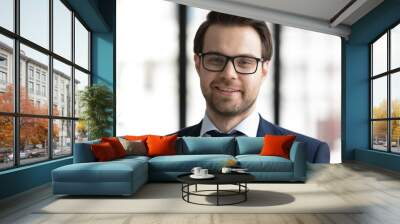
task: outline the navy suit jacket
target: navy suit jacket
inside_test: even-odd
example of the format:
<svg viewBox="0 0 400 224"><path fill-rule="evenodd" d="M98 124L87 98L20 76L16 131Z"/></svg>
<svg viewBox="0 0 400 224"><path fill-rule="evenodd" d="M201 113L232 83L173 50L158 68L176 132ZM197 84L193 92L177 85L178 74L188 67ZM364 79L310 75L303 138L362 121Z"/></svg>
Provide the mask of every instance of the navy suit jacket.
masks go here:
<svg viewBox="0 0 400 224"><path fill-rule="evenodd" d="M304 142L306 144L307 154L307 158L308 162L315 163L330 163L330 150L328 144L324 142L318 140L295 132L282 128L267 121L260 116L260 120L257 133L257 137L262 137L267 134L278 135L296 135L296 141ZM181 129L177 133L179 137L187 136L191 136L195 137L200 136L201 127L202 121L195 125Z"/></svg>

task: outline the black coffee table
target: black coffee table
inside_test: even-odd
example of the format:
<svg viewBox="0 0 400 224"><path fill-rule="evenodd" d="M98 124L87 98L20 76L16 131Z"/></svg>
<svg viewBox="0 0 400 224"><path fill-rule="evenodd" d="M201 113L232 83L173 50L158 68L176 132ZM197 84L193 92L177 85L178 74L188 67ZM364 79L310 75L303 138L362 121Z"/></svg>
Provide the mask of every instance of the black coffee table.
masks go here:
<svg viewBox="0 0 400 224"><path fill-rule="evenodd" d="M247 193L249 190L246 184L255 180L255 177L253 175L246 173L229 173L225 174L219 173L215 173L213 174L215 177L211 179L194 179L190 177L191 173L186 174L178 175L177 180L183 184L181 189L182 193L182 199L187 202L190 203L202 205L214 205L216 204L207 204L197 203L189 200L191 195L209 197L216 197L217 206L238 204L247 200ZM240 199L231 203L221 203L220 201L221 197L228 197L232 196L241 196ZM216 185L216 190L198 190L196 186L200 184L201 185ZM226 190L220 189L220 185L235 185L239 186L237 190ZM190 191L190 186L195 185L195 191ZM209 192L214 192L217 194L204 194Z"/></svg>

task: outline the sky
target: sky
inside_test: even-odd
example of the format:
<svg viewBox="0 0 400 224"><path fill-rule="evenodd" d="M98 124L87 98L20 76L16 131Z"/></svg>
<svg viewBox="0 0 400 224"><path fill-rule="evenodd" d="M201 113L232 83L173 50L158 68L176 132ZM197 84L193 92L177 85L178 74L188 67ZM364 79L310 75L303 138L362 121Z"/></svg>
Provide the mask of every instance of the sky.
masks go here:
<svg viewBox="0 0 400 224"><path fill-rule="evenodd" d="M20 35L46 48L49 47L49 13L42 13L49 10L48 0L20 0L20 11L21 17L20 26ZM63 4L60 0L53 0L54 10L53 14L54 16L54 51L64 57L71 60L71 28L72 30L71 19L72 13ZM88 67L88 33L81 23L77 20L75 21L76 31L76 54L76 63L87 69ZM1 10L0 17L0 25L7 29L13 31L13 0L0 0L0 6ZM40 53L24 46L25 53L43 63L47 56L43 57Z"/></svg>

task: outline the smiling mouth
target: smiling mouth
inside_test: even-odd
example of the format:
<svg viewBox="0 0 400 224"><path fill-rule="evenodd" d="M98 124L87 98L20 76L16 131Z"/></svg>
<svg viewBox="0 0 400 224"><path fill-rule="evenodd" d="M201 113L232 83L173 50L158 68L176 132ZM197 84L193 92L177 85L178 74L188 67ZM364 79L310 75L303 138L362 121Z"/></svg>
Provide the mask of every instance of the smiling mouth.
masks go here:
<svg viewBox="0 0 400 224"><path fill-rule="evenodd" d="M224 88L216 86L215 88L217 91L219 93L223 95L225 95L230 96L235 94L240 93L240 90L229 88Z"/></svg>

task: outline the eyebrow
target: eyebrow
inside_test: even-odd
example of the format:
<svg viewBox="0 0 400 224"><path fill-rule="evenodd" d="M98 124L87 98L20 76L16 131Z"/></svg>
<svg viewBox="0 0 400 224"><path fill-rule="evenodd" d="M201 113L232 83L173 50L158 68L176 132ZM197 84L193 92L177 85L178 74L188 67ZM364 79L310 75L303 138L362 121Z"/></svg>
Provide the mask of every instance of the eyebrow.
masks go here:
<svg viewBox="0 0 400 224"><path fill-rule="evenodd" d="M231 56L230 57L244 56L246 57L261 58L263 57L256 57L255 55L249 54L238 54L240 55ZM225 55L225 54L222 53L217 51L209 51L204 53L213 53L223 55ZM226 55L227 56L228 56L230 55Z"/></svg>

